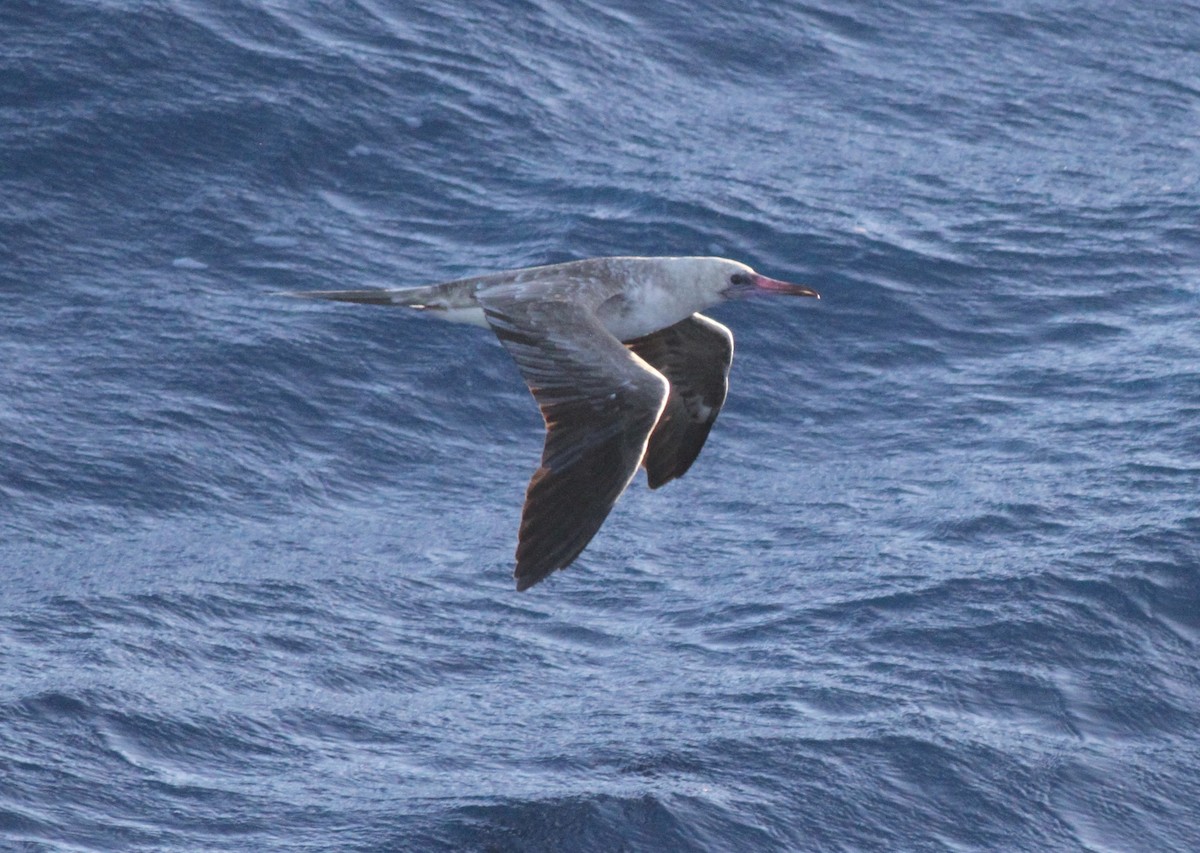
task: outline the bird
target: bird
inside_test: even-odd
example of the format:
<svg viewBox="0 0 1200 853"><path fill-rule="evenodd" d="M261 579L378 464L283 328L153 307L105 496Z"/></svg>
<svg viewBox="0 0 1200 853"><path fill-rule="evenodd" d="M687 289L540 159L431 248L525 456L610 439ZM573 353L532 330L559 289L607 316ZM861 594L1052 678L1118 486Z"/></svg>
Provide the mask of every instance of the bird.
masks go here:
<svg viewBox="0 0 1200 853"><path fill-rule="evenodd" d="M544 418L546 431L541 460L528 485L522 510L513 575L521 592L571 564L594 537L641 466L646 470L648 487L656 489L686 473L699 454L726 399L734 340L730 329L698 312L724 301L763 293L820 298L811 287L767 278L739 261L716 257L619 257L600 257L491 273L432 285L393 289L289 292L299 298L406 307L441 319L490 328L515 362Z"/></svg>

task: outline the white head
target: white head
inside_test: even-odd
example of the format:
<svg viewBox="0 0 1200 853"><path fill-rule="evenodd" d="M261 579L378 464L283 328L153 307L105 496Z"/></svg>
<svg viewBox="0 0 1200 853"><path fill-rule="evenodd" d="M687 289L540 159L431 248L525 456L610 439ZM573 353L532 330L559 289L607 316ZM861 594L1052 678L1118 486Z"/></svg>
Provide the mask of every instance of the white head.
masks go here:
<svg viewBox="0 0 1200 853"><path fill-rule="evenodd" d="M761 293L778 293L817 297L818 293L810 288L774 280L755 273L750 267L735 261L714 257L611 257L578 262L591 268L597 265L604 271L603 278L618 291L600 307L600 315L608 330L621 340L629 340L669 326L725 300Z"/></svg>
<svg viewBox="0 0 1200 853"><path fill-rule="evenodd" d="M719 257L682 257L665 259L673 285L683 291L691 291L708 306L726 300L771 293L819 298L819 294L809 287L776 280L760 275L748 266L739 262Z"/></svg>

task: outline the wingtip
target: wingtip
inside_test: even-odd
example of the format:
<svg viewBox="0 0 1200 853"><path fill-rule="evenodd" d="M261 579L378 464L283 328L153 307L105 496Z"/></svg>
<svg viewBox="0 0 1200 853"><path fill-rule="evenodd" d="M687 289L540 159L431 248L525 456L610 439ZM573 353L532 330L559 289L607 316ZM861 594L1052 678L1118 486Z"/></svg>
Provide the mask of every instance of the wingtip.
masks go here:
<svg viewBox="0 0 1200 853"><path fill-rule="evenodd" d="M513 574L518 592L522 592L540 583L557 571L567 567L573 560L567 560L564 564L560 561L532 560L525 553L518 558Z"/></svg>
<svg viewBox="0 0 1200 853"><path fill-rule="evenodd" d="M547 575L541 575L537 576L531 575L521 575L514 572L515 583L517 592L524 592L544 579Z"/></svg>

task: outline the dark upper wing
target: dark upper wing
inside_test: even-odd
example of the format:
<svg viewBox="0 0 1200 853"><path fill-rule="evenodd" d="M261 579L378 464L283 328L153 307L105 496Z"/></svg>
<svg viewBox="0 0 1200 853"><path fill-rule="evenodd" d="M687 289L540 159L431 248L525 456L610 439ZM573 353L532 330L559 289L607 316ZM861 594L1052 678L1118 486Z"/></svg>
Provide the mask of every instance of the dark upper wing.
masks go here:
<svg viewBox="0 0 1200 853"><path fill-rule="evenodd" d="M689 318L646 336L626 342L626 346L664 375L670 382L670 392L666 406L650 438L644 460L650 488L656 488L685 473L697 457L725 400L728 388L728 376L733 354L733 337L726 327L698 313Z"/></svg>
<svg viewBox="0 0 1200 853"><path fill-rule="evenodd" d="M590 310L564 298L527 299L519 288L499 287L480 292L479 299L489 323L517 363L545 419L547 430L541 463L528 485L517 546L515 575L518 590L524 590L573 561L593 537L636 472L667 395L667 381L636 358L605 329Z"/></svg>

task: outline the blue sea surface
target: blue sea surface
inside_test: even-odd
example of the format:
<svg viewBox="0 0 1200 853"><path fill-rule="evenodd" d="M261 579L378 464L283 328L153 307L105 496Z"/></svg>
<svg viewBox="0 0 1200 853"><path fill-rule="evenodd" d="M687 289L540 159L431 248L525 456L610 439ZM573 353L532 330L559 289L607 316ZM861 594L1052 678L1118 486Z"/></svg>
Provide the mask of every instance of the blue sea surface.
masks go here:
<svg viewBox="0 0 1200 853"><path fill-rule="evenodd" d="M22 851L595 851L1200 850L1200 6L1195 2L834 0L476 0L0 0L0 849ZM527 265L614 254L723 255L821 291L823 300L748 300L713 309L738 340L728 404L689 475L652 493L639 475L581 559L534 589L517 594L511 575L522 498L541 451L542 421L514 364L488 331L379 307L284 300L278 290L401 287Z"/></svg>

